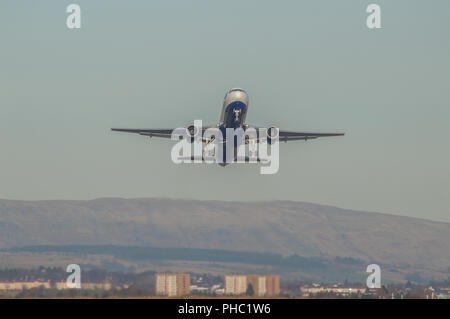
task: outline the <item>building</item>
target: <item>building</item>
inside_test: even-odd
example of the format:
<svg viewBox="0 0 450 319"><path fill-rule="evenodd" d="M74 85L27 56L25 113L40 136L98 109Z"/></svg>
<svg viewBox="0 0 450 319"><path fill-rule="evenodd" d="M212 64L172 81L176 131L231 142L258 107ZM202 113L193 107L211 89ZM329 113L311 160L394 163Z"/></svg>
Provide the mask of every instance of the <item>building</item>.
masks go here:
<svg viewBox="0 0 450 319"><path fill-rule="evenodd" d="M247 287L247 279L246 275L225 275L224 280L224 286L225 294L228 295L242 295L246 293Z"/></svg>
<svg viewBox="0 0 450 319"><path fill-rule="evenodd" d="M322 294L333 294L341 296L349 296L353 294L364 294L367 288L362 286L360 287L341 287L337 285L331 286L324 286L313 284L313 287L300 287L301 296L306 297L311 295Z"/></svg>
<svg viewBox="0 0 450 319"><path fill-rule="evenodd" d="M279 285L279 275L269 275L247 274L241 275L225 275L224 284L224 291L226 295L245 295L250 284L253 290L253 295L261 297L273 297L279 295L280 290Z"/></svg>
<svg viewBox="0 0 450 319"><path fill-rule="evenodd" d="M190 276L191 275L187 274L158 273L160 274L156 274L155 283L155 291L157 295L164 296L184 296L189 295L190 291Z"/></svg>
<svg viewBox="0 0 450 319"><path fill-rule="evenodd" d="M50 283L50 281L26 281L22 282L0 282L0 291L6 291L10 290L19 291L24 289L28 289L39 288L41 287L45 289L49 289L53 288L59 290L65 289L69 289L66 282L60 282ZM108 290L112 289L112 285L108 282L103 283L81 283L81 289L89 289L96 290L94 289Z"/></svg>

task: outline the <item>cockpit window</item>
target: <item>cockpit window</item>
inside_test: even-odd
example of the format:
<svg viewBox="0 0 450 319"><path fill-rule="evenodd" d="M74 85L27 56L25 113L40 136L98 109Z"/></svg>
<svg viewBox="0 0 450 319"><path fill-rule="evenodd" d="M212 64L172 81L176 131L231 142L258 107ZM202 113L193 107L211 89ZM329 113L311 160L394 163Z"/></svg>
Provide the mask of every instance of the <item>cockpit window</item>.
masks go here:
<svg viewBox="0 0 450 319"><path fill-rule="evenodd" d="M230 89L229 92L237 91L244 92L246 92L242 89L238 88L232 88L234 89Z"/></svg>
<svg viewBox="0 0 450 319"><path fill-rule="evenodd" d="M247 94L245 90L238 88L233 88L229 89L225 95L224 100L225 101L229 93L234 92L244 92L242 93Z"/></svg>

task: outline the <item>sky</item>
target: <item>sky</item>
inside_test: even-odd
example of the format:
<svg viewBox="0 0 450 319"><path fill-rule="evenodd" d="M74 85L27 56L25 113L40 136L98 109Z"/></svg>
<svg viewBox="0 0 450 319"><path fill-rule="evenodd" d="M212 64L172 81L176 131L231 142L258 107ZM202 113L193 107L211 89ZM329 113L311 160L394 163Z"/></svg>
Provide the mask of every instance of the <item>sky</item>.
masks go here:
<svg viewBox="0 0 450 319"><path fill-rule="evenodd" d="M161 197L209 200L294 200L450 222L450 40L450 1L443 0L356 1L352 0L266 1L43 1L1 0L0 8L0 198L24 200L64 199L91 199L101 197ZM111 132L110 127L149 128L172 128L190 125L196 118L212 124L218 123L224 93L230 87L243 87L250 95L247 123L260 126L275 125L283 129L346 132L343 137L280 144L280 171L273 175L260 175L258 165L237 164L224 167L205 164L174 165L169 156L174 141ZM380 5L382 29L371 30L366 27L366 7L373 2ZM73 2L81 6L81 29L68 29L66 7Z"/></svg>

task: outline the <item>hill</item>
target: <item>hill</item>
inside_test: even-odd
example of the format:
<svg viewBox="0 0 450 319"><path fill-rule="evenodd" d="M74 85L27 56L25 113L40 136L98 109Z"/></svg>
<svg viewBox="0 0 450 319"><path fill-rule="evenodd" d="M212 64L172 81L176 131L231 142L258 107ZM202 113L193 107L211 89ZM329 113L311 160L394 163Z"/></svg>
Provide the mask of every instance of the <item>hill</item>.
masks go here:
<svg viewBox="0 0 450 319"><path fill-rule="evenodd" d="M450 223L438 222L414 218L349 210L328 206L299 202L284 201L262 202L235 202L179 200L148 198L137 199L102 198L88 201L24 201L0 200L0 248L40 245L112 245L146 247L196 248L281 254L285 256L296 254L307 257L333 258L337 256L354 258L360 260L398 266L409 266L425 269L447 270L450 265Z"/></svg>

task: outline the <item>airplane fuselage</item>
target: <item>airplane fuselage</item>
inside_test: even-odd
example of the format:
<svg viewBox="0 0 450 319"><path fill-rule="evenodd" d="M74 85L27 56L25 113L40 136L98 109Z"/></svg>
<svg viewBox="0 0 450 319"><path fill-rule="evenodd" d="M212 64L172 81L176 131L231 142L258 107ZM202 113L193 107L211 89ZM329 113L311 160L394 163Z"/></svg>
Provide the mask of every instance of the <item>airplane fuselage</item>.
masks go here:
<svg viewBox="0 0 450 319"><path fill-rule="evenodd" d="M223 104L219 125L225 128L234 128L243 127L246 118L248 107L249 100L248 95L244 90L235 88L237 89L231 89L226 93Z"/></svg>
<svg viewBox="0 0 450 319"><path fill-rule="evenodd" d="M248 95L245 90L239 88L235 88L227 91L224 100L221 114L219 124L219 128L225 140L226 140L226 129L229 128L237 129L238 128L243 128L245 131L245 121L248 109L249 100ZM223 145L223 151L224 161L219 165L223 166L227 165L226 158L226 142ZM234 152L234 158L236 159L237 155L237 151L236 146ZM235 142L235 146L238 145Z"/></svg>

